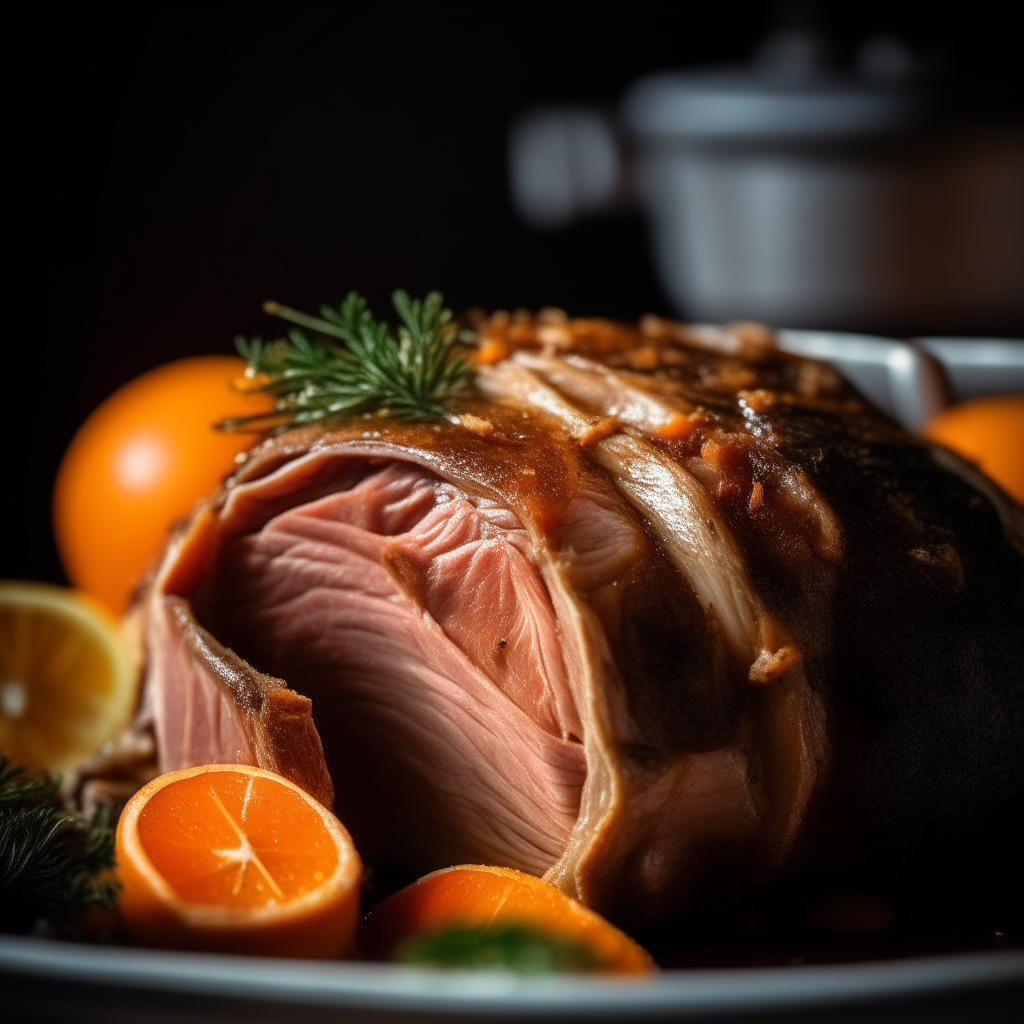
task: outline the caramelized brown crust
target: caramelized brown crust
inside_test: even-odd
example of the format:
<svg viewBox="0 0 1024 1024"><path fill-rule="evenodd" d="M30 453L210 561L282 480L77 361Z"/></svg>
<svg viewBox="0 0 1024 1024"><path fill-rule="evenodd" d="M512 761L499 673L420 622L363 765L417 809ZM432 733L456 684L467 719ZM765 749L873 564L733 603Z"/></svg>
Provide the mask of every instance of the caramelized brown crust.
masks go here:
<svg viewBox="0 0 1024 1024"><path fill-rule="evenodd" d="M782 353L758 325L695 328L647 317L637 328L548 311L478 320L478 392L458 403L451 422L423 424L367 416L332 429L298 428L258 445L221 493L204 504L167 555L156 588L190 662L210 667L260 765L280 771L319 796L330 785L306 700L224 648L191 617L185 599L203 590L231 538L261 530L272 516L338 489L354 460L413 462L468 493L499 501L523 524L556 614L587 766L576 827L547 877L620 922L642 923L773 880L808 877L926 896L940 885L991 894L1019 853L1024 789L1024 562L1020 508L946 453L910 436L857 395L829 366ZM616 541L598 559L595 529Z"/></svg>

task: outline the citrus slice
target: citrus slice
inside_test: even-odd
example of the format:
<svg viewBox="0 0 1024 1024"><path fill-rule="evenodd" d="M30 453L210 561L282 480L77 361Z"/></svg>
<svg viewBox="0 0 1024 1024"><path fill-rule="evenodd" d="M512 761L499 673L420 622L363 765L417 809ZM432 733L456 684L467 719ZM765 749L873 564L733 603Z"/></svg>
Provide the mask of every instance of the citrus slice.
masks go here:
<svg viewBox="0 0 1024 1024"><path fill-rule="evenodd" d="M79 593L48 584L0 580L0 751L14 764L52 772L66 771L90 757L98 747L126 724L135 704L136 675L115 619L99 602Z"/></svg>
<svg viewBox="0 0 1024 1024"><path fill-rule="evenodd" d="M319 802L289 780L260 768L243 765L209 765L169 773L150 782L133 796L123 811L117 828L116 851L122 890L120 909L128 931L138 943L159 947L318 958L342 956L351 950L358 919L362 865L348 832Z"/></svg>
<svg viewBox="0 0 1024 1024"><path fill-rule="evenodd" d="M380 903L369 915L364 925L361 944L365 954L374 959L432 963L429 948L461 947L471 956L474 948L491 952L496 945L519 946L531 936L569 952L584 952L593 970L625 974L644 974L653 971L652 959L643 948L600 916L543 880L509 868L479 865L463 865L433 872ZM468 959L461 964L449 960L448 966L468 966L481 961ZM432 962L445 964L443 955Z"/></svg>

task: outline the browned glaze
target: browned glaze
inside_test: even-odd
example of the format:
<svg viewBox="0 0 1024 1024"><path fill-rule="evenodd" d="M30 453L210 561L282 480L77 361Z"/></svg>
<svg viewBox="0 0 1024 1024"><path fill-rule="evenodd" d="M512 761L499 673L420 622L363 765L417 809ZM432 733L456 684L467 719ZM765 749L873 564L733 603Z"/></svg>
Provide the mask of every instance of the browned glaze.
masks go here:
<svg viewBox="0 0 1024 1024"><path fill-rule="evenodd" d="M212 622L223 550L294 506L346 488L373 467L411 462L443 481L510 510L527 534L556 617L578 728L567 738L585 749L587 774L572 835L555 861L537 854L553 882L622 923L644 928L674 915L737 905L768 885L852 888L912 914L942 891L958 906L1020 900L1021 817L1024 800L1024 534L1021 510L966 465L904 432L824 364L783 353L759 325L688 326L648 317L635 327L548 311L471 318L477 339L477 390L452 405L449 421L419 424L366 415L337 426L294 429L257 445L222 492L202 507L160 571L159 592L197 599ZM422 572L385 556L386 569L408 601L422 601ZM235 622L239 653L263 649ZM260 501L246 505L259 481Z"/></svg>

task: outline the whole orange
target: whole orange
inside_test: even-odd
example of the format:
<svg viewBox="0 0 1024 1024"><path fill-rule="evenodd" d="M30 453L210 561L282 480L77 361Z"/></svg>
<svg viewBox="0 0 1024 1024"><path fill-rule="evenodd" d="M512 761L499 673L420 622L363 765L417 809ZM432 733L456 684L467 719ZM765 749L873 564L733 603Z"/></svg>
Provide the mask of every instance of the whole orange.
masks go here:
<svg viewBox="0 0 1024 1024"><path fill-rule="evenodd" d="M922 431L925 437L952 449L965 458L977 464L979 468L1019 502L1024 503L1024 395L1000 395L967 401L951 407L934 418Z"/></svg>
<svg viewBox="0 0 1024 1024"><path fill-rule="evenodd" d="M104 601L116 614L125 610L137 579L159 554L175 521L188 514L198 499L212 492L232 469L237 455L254 443L254 434L227 434L213 427L221 418L265 412L273 408L270 396L235 392L229 385L245 371L245 361L234 356L200 356L173 362L147 372L120 388L90 415L71 442L59 468L54 488L53 517L57 545L66 573L74 585Z"/></svg>

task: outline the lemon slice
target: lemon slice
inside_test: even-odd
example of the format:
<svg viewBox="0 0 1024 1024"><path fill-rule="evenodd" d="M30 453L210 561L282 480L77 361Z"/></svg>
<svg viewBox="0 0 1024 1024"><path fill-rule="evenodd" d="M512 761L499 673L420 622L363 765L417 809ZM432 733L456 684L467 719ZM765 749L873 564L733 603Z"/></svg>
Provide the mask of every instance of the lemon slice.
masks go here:
<svg viewBox="0 0 1024 1024"><path fill-rule="evenodd" d="M0 750L12 763L53 772L67 771L89 758L102 743L113 736L127 723L135 703L136 674L116 620L97 601L77 592L46 584L0 580Z"/></svg>

